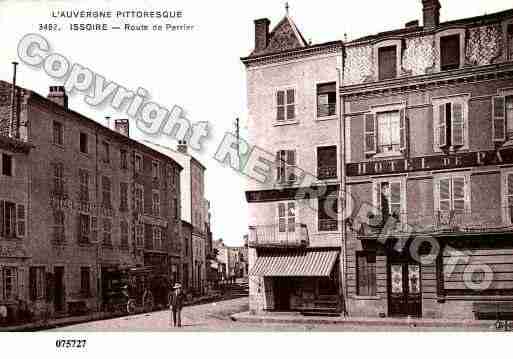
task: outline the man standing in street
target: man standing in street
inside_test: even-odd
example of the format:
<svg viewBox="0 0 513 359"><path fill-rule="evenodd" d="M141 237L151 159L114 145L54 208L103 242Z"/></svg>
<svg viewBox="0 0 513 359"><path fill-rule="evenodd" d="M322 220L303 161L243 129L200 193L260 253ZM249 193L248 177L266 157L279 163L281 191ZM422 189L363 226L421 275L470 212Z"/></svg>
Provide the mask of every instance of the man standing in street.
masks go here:
<svg viewBox="0 0 513 359"><path fill-rule="evenodd" d="M176 327L181 327L181 312L183 305L184 299L184 295L181 289L181 285L178 283L176 283L173 288L173 292L171 293L169 303L172 314L173 326Z"/></svg>

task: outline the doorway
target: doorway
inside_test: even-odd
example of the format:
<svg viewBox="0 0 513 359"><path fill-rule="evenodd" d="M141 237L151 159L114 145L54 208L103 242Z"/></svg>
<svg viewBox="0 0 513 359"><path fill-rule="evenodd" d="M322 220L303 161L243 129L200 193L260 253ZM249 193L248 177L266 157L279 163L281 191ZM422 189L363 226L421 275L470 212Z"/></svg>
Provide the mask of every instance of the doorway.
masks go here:
<svg viewBox="0 0 513 359"><path fill-rule="evenodd" d="M290 278L282 278L278 277L274 279L273 287L274 293L274 300L275 310L280 311L290 311L290 303L291 287L292 287Z"/></svg>
<svg viewBox="0 0 513 359"><path fill-rule="evenodd" d="M63 312L65 308L65 299L64 276L64 267L54 267L54 284L55 282L54 291L54 307L56 312Z"/></svg>
<svg viewBox="0 0 513 359"><path fill-rule="evenodd" d="M391 260L388 266L389 316L395 317L407 317L407 316L420 318L422 315L422 304L421 283L421 268L420 264L412 261Z"/></svg>

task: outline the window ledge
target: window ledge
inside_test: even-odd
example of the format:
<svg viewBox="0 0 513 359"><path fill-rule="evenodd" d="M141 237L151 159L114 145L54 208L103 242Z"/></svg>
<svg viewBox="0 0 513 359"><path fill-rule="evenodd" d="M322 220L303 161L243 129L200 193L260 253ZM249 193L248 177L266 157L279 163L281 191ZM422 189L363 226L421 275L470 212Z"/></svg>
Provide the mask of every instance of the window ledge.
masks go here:
<svg viewBox="0 0 513 359"><path fill-rule="evenodd" d="M293 120L295 121L284 121L278 122L276 120L273 124L273 126L277 127L280 126L295 125L299 124L299 121L297 120Z"/></svg>
<svg viewBox="0 0 513 359"><path fill-rule="evenodd" d="M364 296L354 295L353 294L352 299L359 300L380 300L382 299L381 296Z"/></svg>
<svg viewBox="0 0 513 359"><path fill-rule="evenodd" d="M319 121L324 121L338 119L338 117L336 113L335 115L325 116L317 116L316 120Z"/></svg>
<svg viewBox="0 0 513 359"><path fill-rule="evenodd" d="M404 158L404 154L400 152L389 152L387 153L378 153L371 157L374 159L391 158Z"/></svg>

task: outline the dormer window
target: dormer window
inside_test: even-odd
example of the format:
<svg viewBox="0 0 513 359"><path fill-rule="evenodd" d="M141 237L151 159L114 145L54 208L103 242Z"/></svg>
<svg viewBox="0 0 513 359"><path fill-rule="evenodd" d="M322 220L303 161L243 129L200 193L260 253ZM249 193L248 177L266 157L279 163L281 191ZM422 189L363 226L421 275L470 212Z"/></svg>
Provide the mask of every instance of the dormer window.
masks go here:
<svg viewBox="0 0 513 359"><path fill-rule="evenodd" d="M441 71L445 71L457 69L461 67L460 58L460 34L441 37L440 42L440 51Z"/></svg>
<svg viewBox="0 0 513 359"><path fill-rule="evenodd" d="M379 77L380 81L397 78L397 46L388 46L386 47L382 47L378 49Z"/></svg>

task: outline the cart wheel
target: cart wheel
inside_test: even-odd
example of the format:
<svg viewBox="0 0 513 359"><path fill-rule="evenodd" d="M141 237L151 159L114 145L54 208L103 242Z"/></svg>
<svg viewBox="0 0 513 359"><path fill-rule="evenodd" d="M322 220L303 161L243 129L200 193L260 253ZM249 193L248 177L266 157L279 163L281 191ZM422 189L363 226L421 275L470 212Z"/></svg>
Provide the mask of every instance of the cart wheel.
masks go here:
<svg viewBox="0 0 513 359"><path fill-rule="evenodd" d="M143 299L143 306L145 311L148 312L152 310L153 310L154 305L154 301L153 294L149 291L148 291L144 294Z"/></svg>
<svg viewBox="0 0 513 359"><path fill-rule="evenodd" d="M134 314L136 310L136 304L135 300L131 299L127 301L126 309L128 314Z"/></svg>

